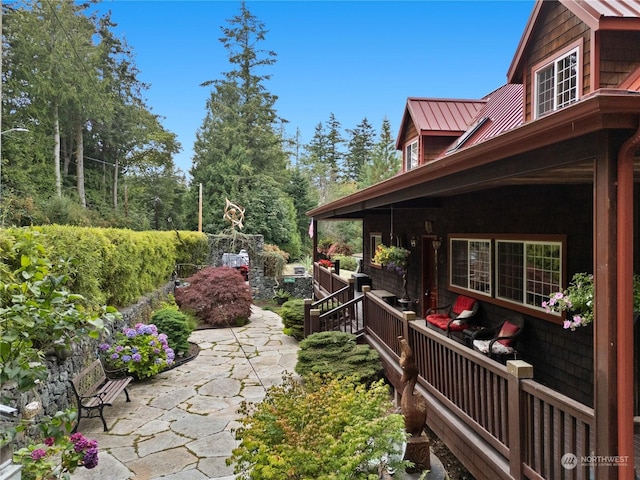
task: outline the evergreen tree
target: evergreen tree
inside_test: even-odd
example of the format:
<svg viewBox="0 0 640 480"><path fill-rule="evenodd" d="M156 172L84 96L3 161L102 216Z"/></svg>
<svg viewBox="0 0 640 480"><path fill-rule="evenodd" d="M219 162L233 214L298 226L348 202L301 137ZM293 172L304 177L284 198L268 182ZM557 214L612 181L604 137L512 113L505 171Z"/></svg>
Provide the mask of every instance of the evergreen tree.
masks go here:
<svg viewBox="0 0 640 480"><path fill-rule="evenodd" d="M361 172L361 178L358 184L358 188L364 188L391 177L399 172L401 167L401 159L395 148L395 142L391 132L391 128L389 120L385 118L382 124L378 141L374 146L371 156L370 162L363 164Z"/></svg>
<svg viewBox="0 0 640 480"><path fill-rule="evenodd" d="M345 141L341 133L341 123L336 119L334 114L331 112L327 125L328 159L327 157L328 166L331 170L331 178L340 180L343 175L342 174L344 154L341 147Z"/></svg>
<svg viewBox="0 0 640 480"><path fill-rule="evenodd" d="M243 185L250 183L253 177L260 175L279 179L286 168L287 160L278 126L281 122L274 107L277 97L267 91L263 83L271 77L258 72L275 63L275 52L258 49L258 44L264 40L267 32L264 26L247 8L243 1L239 14L228 20L228 26L222 28L224 36L219 39L228 52L228 60L232 67L230 71L223 74L223 78L205 82L201 85L213 87L206 106L207 113L202 125L197 133L191 174L193 179L191 197L194 201L201 183L203 187L203 214L205 222L213 232L225 228L222 215L226 197L239 204L238 196Z"/></svg>
<svg viewBox="0 0 640 480"><path fill-rule="evenodd" d="M317 201L313 198L313 194L309 180L302 173L299 168L294 168L291 172L291 176L285 190L288 195L292 199L296 214L296 218L297 230L301 239L303 247L311 247L311 240L308 235L308 228L310 219L306 216L306 212L312 209L317 205Z"/></svg>
<svg viewBox="0 0 640 480"><path fill-rule="evenodd" d="M375 130L365 117L353 130L348 129L347 132L350 136L348 144L348 151L345 157L344 173L343 174L346 180L356 182L360 181L361 177L361 170L363 166L371 162L372 150L374 146L375 138Z"/></svg>

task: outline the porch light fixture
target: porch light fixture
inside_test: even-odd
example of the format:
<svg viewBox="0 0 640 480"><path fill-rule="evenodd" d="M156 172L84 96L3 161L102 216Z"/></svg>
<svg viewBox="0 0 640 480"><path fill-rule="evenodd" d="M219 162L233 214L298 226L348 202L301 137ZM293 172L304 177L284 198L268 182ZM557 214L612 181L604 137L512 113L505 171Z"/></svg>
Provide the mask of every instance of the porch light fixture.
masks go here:
<svg viewBox="0 0 640 480"><path fill-rule="evenodd" d="M416 236L412 236L410 240L410 244L412 248L415 248L417 244L417 240Z"/></svg>

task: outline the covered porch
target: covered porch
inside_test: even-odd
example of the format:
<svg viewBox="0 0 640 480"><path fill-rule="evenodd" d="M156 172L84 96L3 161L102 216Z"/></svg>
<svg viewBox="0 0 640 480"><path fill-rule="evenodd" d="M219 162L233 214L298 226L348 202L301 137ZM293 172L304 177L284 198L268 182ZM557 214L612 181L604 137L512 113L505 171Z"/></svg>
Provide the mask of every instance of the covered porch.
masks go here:
<svg viewBox="0 0 640 480"><path fill-rule="evenodd" d="M417 321L411 321L401 330L414 345L421 360L422 387L439 415L442 426L433 428L454 451L456 441L470 448L457 454L463 460L470 455L468 468L480 478L497 478L481 474L490 464L501 465L498 478L588 478L635 479L634 421L640 414L638 387L638 333L634 332L633 273L640 271L634 253L638 238L638 207L640 195L635 185L640 177L638 116L640 97L600 90L574 106L503 133L497 137L420 166L307 213L315 221L333 221L358 218L363 222L364 272L372 278L373 288L387 290L401 297L402 287L399 278L372 263L375 237L410 249L408 294L415 303ZM595 280L594 324L572 333L562 329L562 320L547 317L532 304L523 306L483 292L471 292L482 304L483 321L498 321L514 311L525 316L526 325L519 358L530 364L533 378L519 381L523 389L515 396L510 396L507 367L492 361L421 325L427 307L446 304L465 291L452 282L452 238L486 239L492 250L498 242L526 239L552 238L563 245L563 287L575 272L592 272ZM376 347L397 371L397 331L383 333L402 318L401 312L366 294L362 298L363 338ZM594 460L589 467L566 469L561 464L564 453ZM512 408L520 412L517 432L510 421L493 431L487 425L499 425ZM463 396L456 398L456 387L488 400L491 410ZM382 307L380 324L370 309L374 302ZM486 283L499 282L498 272L491 267ZM481 453L484 443L491 445L495 457ZM485 415L490 423L485 426L476 415ZM466 387L478 378L487 383ZM440 385L432 372L441 372ZM473 449L469 439L480 440ZM604 462L611 457L625 462ZM482 458L482 468L472 468Z"/></svg>
<svg viewBox="0 0 640 480"><path fill-rule="evenodd" d="M371 286L363 286L361 295L354 291L354 279L347 279L316 263L314 267L314 291L321 300L306 302L305 335L328 330L347 331L354 334L379 352L388 379L398 392L402 391L399 337L407 338L413 349L419 371L418 390L427 401L429 408L427 422L429 426L477 479L596 479L595 438L595 414L593 409L534 380L533 365L521 360L510 360L502 364L428 327L424 319L409 311L402 311L371 291ZM640 451L637 447L635 453L637 464ZM633 461L620 458L615 462ZM576 456L566 458L567 452Z"/></svg>

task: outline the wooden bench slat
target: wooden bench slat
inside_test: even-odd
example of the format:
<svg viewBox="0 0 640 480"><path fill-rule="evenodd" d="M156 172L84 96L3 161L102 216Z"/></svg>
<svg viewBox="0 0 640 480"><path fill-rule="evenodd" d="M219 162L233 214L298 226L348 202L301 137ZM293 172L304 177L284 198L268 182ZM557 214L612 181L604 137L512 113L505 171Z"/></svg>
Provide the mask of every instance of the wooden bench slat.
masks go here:
<svg viewBox="0 0 640 480"><path fill-rule="evenodd" d="M100 360L95 360L71 380L72 387L78 403L78 421L73 431L77 431L81 418L93 418L92 412L97 409L103 424L104 431L108 431L105 419L103 413L104 406L111 406L113 402L120 393L124 391L126 398L126 402L130 401L127 387L133 379L131 376L117 379L108 379L103 366ZM83 410L86 410L86 415L83 415Z"/></svg>

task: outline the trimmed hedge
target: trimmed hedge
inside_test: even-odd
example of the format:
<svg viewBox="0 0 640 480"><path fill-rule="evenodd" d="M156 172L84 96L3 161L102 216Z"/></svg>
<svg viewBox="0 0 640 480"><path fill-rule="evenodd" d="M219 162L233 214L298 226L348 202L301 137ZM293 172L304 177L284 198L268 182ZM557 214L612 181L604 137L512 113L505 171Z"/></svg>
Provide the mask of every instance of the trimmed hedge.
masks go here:
<svg viewBox="0 0 640 480"><path fill-rule="evenodd" d="M128 305L169 281L176 263L205 263L208 251L208 240L206 235L195 232L150 231L140 232L125 229L95 228L51 225L25 228L9 228L0 232L0 245L20 242L28 232L39 232L39 241L46 249L50 258L72 258L71 283L68 287L70 291L84 296L91 302L120 306Z"/></svg>

